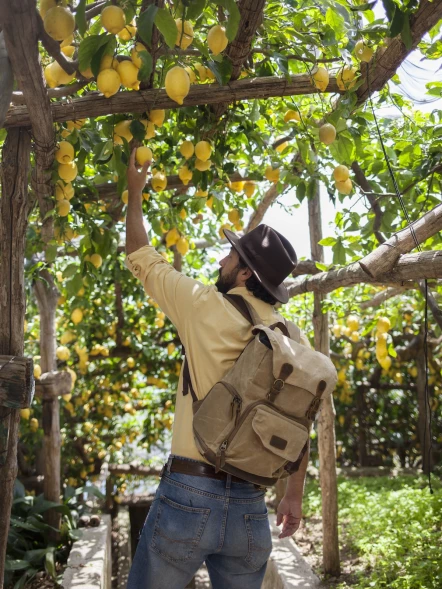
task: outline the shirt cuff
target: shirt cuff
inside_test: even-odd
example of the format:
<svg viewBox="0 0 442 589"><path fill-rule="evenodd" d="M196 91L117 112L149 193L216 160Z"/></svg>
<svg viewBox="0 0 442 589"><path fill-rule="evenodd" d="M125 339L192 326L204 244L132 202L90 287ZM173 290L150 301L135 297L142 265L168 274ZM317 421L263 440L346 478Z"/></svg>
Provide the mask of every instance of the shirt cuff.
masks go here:
<svg viewBox="0 0 442 589"><path fill-rule="evenodd" d="M141 272L140 257L142 257L144 253L154 246L149 245L145 245L127 255L125 261L125 265L132 273L135 277L139 277Z"/></svg>

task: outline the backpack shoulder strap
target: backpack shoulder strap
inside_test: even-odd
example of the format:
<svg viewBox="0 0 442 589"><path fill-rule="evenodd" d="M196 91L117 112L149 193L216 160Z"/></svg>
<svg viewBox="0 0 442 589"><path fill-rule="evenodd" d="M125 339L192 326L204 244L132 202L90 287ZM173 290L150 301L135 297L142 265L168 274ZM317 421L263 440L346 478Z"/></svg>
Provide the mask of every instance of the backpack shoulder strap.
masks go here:
<svg viewBox="0 0 442 589"><path fill-rule="evenodd" d="M223 294L222 296L230 302L244 317L248 321L254 326L255 325L261 323L261 321L259 317L250 304L240 295L235 295Z"/></svg>
<svg viewBox="0 0 442 589"><path fill-rule="evenodd" d="M299 327L291 321L287 321L284 317L284 321L286 326L289 333L289 337L298 343L300 343L301 335L301 331Z"/></svg>
<svg viewBox="0 0 442 589"><path fill-rule="evenodd" d="M193 387L190 374L188 360L186 355L184 345L182 348L182 352L184 356L183 373L183 392L182 390L184 396L188 394L190 389L191 394L193 403L197 402L198 399Z"/></svg>

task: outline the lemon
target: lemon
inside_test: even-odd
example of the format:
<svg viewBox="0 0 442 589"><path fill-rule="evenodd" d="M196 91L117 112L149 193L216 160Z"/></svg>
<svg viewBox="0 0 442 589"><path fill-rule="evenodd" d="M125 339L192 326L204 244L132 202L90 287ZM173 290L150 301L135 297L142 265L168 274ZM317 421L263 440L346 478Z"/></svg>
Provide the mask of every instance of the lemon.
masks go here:
<svg viewBox="0 0 442 589"><path fill-rule="evenodd" d="M149 115L149 119L155 126L160 127L161 127L164 121L165 117L165 110L161 109L157 109L159 110L154 110L150 111Z"/></svg>
<svg viewBox="0 0 442 589"><path fill-rule="evenodd" d="M139 89L139 84L138 75L139 69L130 61L126 60L119 63L118 68L118 73L120 77L121 83L125 87L133 89Z"/></svg>
<svg viewBox="0 0 442 589"><path fill-rule="evenodd" d="M284 141L284 142L280 144L276 147L275 148L276 151L280 153L288 146L288 142L286 141Z"/></svg>
<svg viewBox="0 0 442 589"><path fill-rule="evenodd" d="M175 344L172 342L167 345L167 351L168 355L172 355L174 353L175 349ZM168 406L170 406L171 403L170 402ZM167 402L166 403L167 405Z"/></svg>
<svg viewBox="0 0 442 589"><path fill-rule="evenodd" d="M71 314L71 320L72 320L74 324L80 324L83 319L83 317L84 315L82 310L78 308L77 308L73 310Z"/></svg>
<svg viewBox="0 0 442 589"><path fill-rule="evenodd" d="M280 174L279 168L273 169L272 166L267 166L267 167L264 174L267 180L274 183L278 183Z"/></svg>
<svg viewBox="0 0 442 589"><path fill-rule="evenodd" d="M144 200L147 201L150 199L150 194L146 192L143 192L142 195Z"/></svg>
<svg viewBox="0 0 442 589"><path fill-rule="evenodd" d="M209 67L206 67L206 75L207 79L211 80L215 80L216 78L215 74L212 71Z"/></svg>
<svg viewBox="0 0 442 589"><path fill-rule="evenodd" d="M334 180L337 182L345 182L349 177L349 169L344 165L339 165L334 169L333 174Z"/></svg>
<svg viewBox="0 0 442 589"><path fill-rule="evenodd" d="M136 43L135 47L131 50L131 59L133 63L137 68L141 68L142 64L142 60L139 54L143 51L147 51L146 47L141 43Z"/></svg>
<svg viewBox="0 0 442 589"><path fill-rule="evenodd" d="M359 327L359 320L357 316L353 315L349 315L346 322L351 331L356 331Z"/></svg>
<svg viewBox="0 0 442 589"><path fill-rule="evenodd" d="M386 317L379 317L377 321L377 322L376 326L379 333L385 333L389 331L391 327L391 325L390 320Z"/></svg>
<svg viewBox="0 0 442 589"><path fill-rule="evenodd" d="M288 109L284 116L284 122L286 122L286 123L292 120L294 120L298 122L302 119L301 118L298 112L292 109Z"/></svg>
<svg viewBox="0 0 442 589"><path fill-rule="evenodd" d="M58 174L63 181L67 182L72 182L76 178L77 174L77 167L75 162L71 162L67 164L59 164L58 169Z"/></svg>
<svg viewBox="0 0 442 589"><path fill-rule="evenodd" d="M213 201L214 197L213 196L209 198L208 198L206 202L206 204L211 210L213 207Z"/></svg>
<svg viewBox="0 0 442 589"><path fill-rule="evenodd" d="M62 84L65 85L70 83L75 77L75 73L69 74L56 62L51 63L51 69L53 77L57 80L58 84Z"/></svg>
<svg viewBox="0 0 442 589"><path fill-rule="evenodd" d="M69 181L66 185L63 181L59 180L55 187L55 194L56 200L60 200L64 199L71 200L75 193L72 185Z"/></svg>
<svg viewBox="0 0 442 589"><path fill-rule="evenodd" d="M33 374L34 372L34 378L39 379L42 373L42 370L40 365L36 364L35 366L34 364Z"/></svg>
<svg viewBox="0 0 442 589"><path fill-rule="evenodd" d="M73 341L76 339L76 335L70 331L66 331L61 335L60 340L61 344L64 345Z"/></svg>
<svg viewBox="0 0 442 589"><path fill-rule="evenodd" d="M224 229L231 230L232 230L232 226L228 223L226 223L221 226L218 233L219 233L220 238L223 239L225 238Z"/></svg>
<svg viewBox="0 0 442 589"><path fill-rule="evenodd" d="M165 89L168 96L179 105L183 104L184 99L187 95L190 89L190 81L188 73L180 66L175 66L167 72L165 80Z"/></svg>
<svg viewBox="0 0 442 589"><path fill-rule="evenodd" d="M81 129L84 125L86 121L86 119L76 119L78 120L68 121L66 122L68 130L79 129Z"/></svg>
<svg viewBox="0 0 442 589"><path fill-rule="evenodd" d="M319 137L320 141L326 145L330 145L335 140L336 136L336 131L335 127L331 124L330 123L326 123L319 128Z"/></svg>
<svg viewBox="0 0 442 589"><path fill-rule="evenodd" d="M166 246L169 247L175 245L180 238L181 237L177 229L176 228L172 228L171 230L167 232L166 237Z"/></svg>
<svg viewBox="0 0 442 589"><path fill-rule="evenodd" d="M315 69L312 75L312 81L313 85L321 91L325 91L329 83L329 73L327 69L323 67L319 67Z"/></svg>
<svg viewBox="0 0 442 589"><path fill-rule="evenodd" d="M205 66L200 63L196 63L195 66L195 67L198 72L199 77L201 82L202 82L206 81L207 77L207 70Z"/></svg>
<svg viewBox="0 0 442 589"><path fill-rule="evenodd" d="M101 255L100 255L96 253L92 254L90 258L90 262L94 265L94 267L98 269L101 266L103 261Z"/></svg>
<svg viewBox="0 0 442 589"><path fill-rule="evenodd" d="M68 216L71 206L69 201L65 199L61 199L63 200L58 201L56 207L57 205L57 210L59 215L62 217Z"/></svg>
<svg viewBox="0 0 442 589"><path fill-rule="evenodd" d="M127 205L128 203L128 190L124 190L122 194L122 202Z"/></svg>
<svg viewBox="0 0 442 589"><path fill-rule="evenodd" d="M153 158L152 152L150 148L145 146L142 146L137 148L136 153L136 160L139 165L143 165L147 161L151 162Z"/></svg>
<svg viewBox="0 0 442 589"><path fill-rule="evenodd" d="M53 62L44 68L44 74L46 82L50 89L51 88L56 88L58 85L58 81L54 76L53 72L52 71Z"/></svg>
<svg viewBox="0 0 442 589"><path fill-rule="evenodd" d="M71 163L74 158L74 148L72 144L66 141L60 141L58 149L55 153L56 160L60 163Z"/></svg>
<svg viewBox="0 0 442 589"><path fill-rule="evenodd" d="M180 47L182 49L187 49L191 44L193 40L194 33L192 25L189 21L184 21L184 32L183 29L183 22L181 18L175 20L178 31L176 39L175 45Z"/></svg>
<svg viewBox="0 0 442 589"><path fill-rule="evenodd" d="M94 78L94 75L90 67L85 70L80 70L80 74L85 78L87 79L91 79Z"/></svg>
<svg viewBox="0 0 442 589"><path fill-rule="evenodd" d="M70 352L68 348L65 346L58 346L56 350L56 355L59 360L64 361L68 360L70 356Z"/></svg>
<svg viewBox="0 0 442 589"><path fill-rule="evenodd" d="M182 237L181 236L176 243L176 248L178 252L182 255L186 255L189 249L189 244L186 238Z"/></svg>
<svg viewBox="0 0 442 589"><path fill-rule="evenodd" d="M56 0L40 0L39 6L39 11L42 18L43 20L45 17L45 15L48 10L57 6L57 4Z"/></svg>
<svg viewBox="0 0 442 589"><path fill-rule="evenodd" d="M180 152L185 159L189 159L194 153L194 144L190 141L183 141L179 148Z"/></svg>
<svg viewBox="0 0 442 589"><path fill-rule="evenodd" d="M234 223L234 226L235 230L240 231L244 228L242 227L244 227L242 222L241 221L237 221L239 222Z"/></svg>
<svg viewBox="0 0 442 589"><path fill-rule="evenodd" d="M132 21L132 23L125 26L118 34L119 39L126 42L133 38L136 35L137 29L134 23Z"/></svg>
<svg viewBox="0 0 442 589"><path fill-rule="evenodd" d="M343 182L336 182L336 187L339 193L341 194L348 195L351 193L352 189L352 182L350 178L349 178Z"/></svg>
<svg viewBox="0 0 442 589"><path fill-rule="evenodd" d="M121 80L118 72L111 68L100 70L97 79L97 87L100 92L102 92L107 99L117 93L120 88L121 84Z"/></svg>
<svg viewBox="0 0 442 589"><path fill-rule="evenodd" d="M192 83L193 85L196 81L196 76L194 71L188 66L187 65L184 69L187 73L189 77L191 85Z"/></svg>
<svg viewBox="0 0 442 589"><path fill-rule="evenodd" d="M70 45L68 45L66 46L61 48L61 52L68 57L71 58L75 52L75 47Z"/></svg>
<svg viewBox="0 0 442 589"><path fill-rule="evenodd" d="M251 181L246 181L244 184L244 192L248 198L251 198L253 195L255 191L256 187L255 183Z"/></svg>
<svg viewBox="0 0 442 589"><path fill-rule="evenodd" d="M359 40L356 44L354 50L355 55L360 61L368 63L371 59L373 55L373 49L366 45L363 40Z"/></svg>
<svg viewBox="0 0 442 589"><path fill-rule="evenodd" d="M74 40L74 35L72 34L65 39L61 42L60 47L62 48L68 46L72 44Z"/></svg>
<svg viewBox="0 0 442 589"><path fill-rule="evenodd" d="M126 20L124 12L121 8L117 6L112 5L104 8L101 13L101 23L104 28L110 33L116 35L124 28L126 24Z"/></svg>
<svg viewBox="0 0 442 589"><path fill-rule="evenodd" d="M180 218L184 220L187 218L187 213L185 209L183 207L179 213Z"/></svg>
<svg viewBox="0 0 442 589"><path fill-rule="evenodd" d="M141 120L142 124L145 126L146 130L145 139L152 139L155 135L155 127L153 122L145 120Z"/></svg>
<svg viewBox="0 0 442 589"><path fill-rule="evenodd" d="M129 142L132 140L133 136L131 131L130 130L130 126L132 122L131 120L123 120L116 124L114 128L114 134L124 138Z"/></svg>
<svg viewBox="0 0 442 589"><path fill-rule="evenodd" d="M337 87L342 91L348 90L352 88L356 83L357 79L356 80L356 75L357 71L356 68L345 66L338 73L336 77Z"/></svg>
<svg viewBox="0 0 442 589"><path fill-rule="evenodd" d="M62 6L58 5L46 11L44 19L44 27L46 32L54 39L58 41L62 41L71 35L72 35L75 29L75 20L74 16L70 11L70 10Z"/></svg>
<svg viewBox="0 0 442 589"><path fill-rule="evenodd" d="M391 358L388 356L383 359L383 360L379 362L382 367L385 371L388 371L390 369L392 362Z"/></svg>
<svg viewBox="0 0 442 589"><path fill-rule="evenodd" d="M212 148L209 142L205 141L199 141L195 146L195 153L196 157L202 161L207 161L210 157L212 152Z"/></svg>
<svg viewBox="0 0 442 589"><path fill-rule="evenodd" d="M193 175L192 171L189 170L187 166L182 166L179 171L178 175L184 185L187 185L190 181L191 180Z"/></svg>
<svg viewBox="0 0 442 589"><path fill-rule="evenodd" d="M231 221L233 223L238 223L240 220L240 213L238 209L233 209L229 211L228 215L229 221Z"/></svg>
<svg viewBox="0 0 442 589"><path fill-rule="evenodd" d="M24 420L29 420L30 416L30 410L29 408L25 408L20 410L20 414L21 418L26 419Z"/></svg>
<svg viewBox="0 0 442 589"><path fill-rule="evenodd" d="M214 55L215 56L219 54L226 48L228 43L228 39L226 35L226 28L220 25L216 25L211 28L207 36L207 41L209 48Z"/></svg>
<svg viewBox="0 0 442 589"><path fill-rule="evenodd" d="M211 160L203 161L198 158L196 158L195 163L195 168L200 171L204 171L208 170L211 166L212 164Z"/></svg>
<svg viewBox="0 0 442 589"><path fill-rule="evenodd" d="M117 59L116 59L111 55L104 55L101 59L100 64L99 71L101 71L105 69L113 69L117 70L119 63Z"/></svg>
<svg viewBox="0 0 442 589"><path fill-rule="evenodd" d="M197 189L194 195L196 197L207 197L208 195L208 191L204 191L200 189Z"/></svg>
<svg viewBox="0 0 442 589"><path fill-rule="evenodd" d="M238 193L242 192L244 188L245 182L241 181L237 181L235 182L229 182L229 188L233 191Z"/></svg>
<svg viewBox="0 0 442 589"><path fill-rule="evenodd" d="M164 173L158 172L152 176L151 182L152 188L155 192L159 192L165 189L167 185L167 178Z"/></svg>
<svg viewBox="0 0 442 589"><path fill-rule="evenodd" d="M32 418L30 421L30 427L31 431L35 433L38 430L39 424L38 420L36 418Z"/></svg>

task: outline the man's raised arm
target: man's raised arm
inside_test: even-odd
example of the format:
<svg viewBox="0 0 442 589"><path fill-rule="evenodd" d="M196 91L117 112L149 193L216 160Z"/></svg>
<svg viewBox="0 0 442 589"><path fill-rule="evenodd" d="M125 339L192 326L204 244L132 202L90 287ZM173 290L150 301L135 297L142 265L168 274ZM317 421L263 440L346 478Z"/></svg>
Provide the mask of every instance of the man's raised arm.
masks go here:
<svg viewBox="0 0 442 589"><path fill-rule="evenodd" d="M128 205L126 219L126 255L128 255L144 246L149 244L148 236L144 224L142 206L142 192L146 183L147 172L151 162L145 162L140 171L136 169L135 160L135 155L136 149L134 149L131 154L127 172L128 192Z"/></svg>

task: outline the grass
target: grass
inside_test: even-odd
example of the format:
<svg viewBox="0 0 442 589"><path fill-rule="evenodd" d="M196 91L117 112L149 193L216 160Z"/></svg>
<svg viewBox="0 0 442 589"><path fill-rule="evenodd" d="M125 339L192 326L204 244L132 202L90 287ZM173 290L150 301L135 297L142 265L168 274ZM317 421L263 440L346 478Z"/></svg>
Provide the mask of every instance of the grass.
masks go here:
<svg viewBox="0 0 442 589"><path fill-rule="evenodd" d="M432 481L434 494L430 495L427 477L369 477L346 479L339 477L338 483L339 525L340 540L360 556L361 569L356 572L358 581L352 587L360 588L419 589L442 589L442 483L436 480ZM303 509L306 517L321 515L321 499L318 481L309 479L306 488ZM336 585L337 589L348 587L346 583Z"/></svg>

